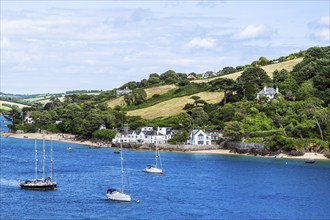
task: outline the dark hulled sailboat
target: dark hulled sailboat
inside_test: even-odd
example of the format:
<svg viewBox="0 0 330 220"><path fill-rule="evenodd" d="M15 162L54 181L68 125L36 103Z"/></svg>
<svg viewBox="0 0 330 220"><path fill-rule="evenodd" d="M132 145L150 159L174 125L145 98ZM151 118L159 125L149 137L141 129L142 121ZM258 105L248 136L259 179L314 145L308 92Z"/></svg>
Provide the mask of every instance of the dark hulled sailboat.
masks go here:
<svg viewBox="0 0 330 220"><path fill-rule="evenodd" d="M47 178L45 178L45 144L43 140L43 178L38 178L38 167L37 146L37 142L35 139L35 179L27 180L24 182L20 182L19 184L22 189L41 190L56 190L57 183L52 181L52 162L53 164L52 155L52 142L51 140L50 147L50 176Z"/></svg>

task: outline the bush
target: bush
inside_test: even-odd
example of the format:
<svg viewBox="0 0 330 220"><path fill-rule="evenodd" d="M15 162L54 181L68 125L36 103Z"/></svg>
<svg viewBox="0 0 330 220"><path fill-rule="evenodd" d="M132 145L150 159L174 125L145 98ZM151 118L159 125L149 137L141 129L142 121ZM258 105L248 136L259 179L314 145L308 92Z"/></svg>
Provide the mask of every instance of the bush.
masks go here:
<svg viewBox="0 0 330 220"><path fill-rule="evenodd" d="M42 128L45 130L55 133L59 133L60 131L57 125L55 124L49 124L47 125L46 125Z"/></svg>
<svg viewBox="0 0 330 220"><path fill-rule="evenodd" d="M278 135L282 135L283 133L283 131L281 130L271 130L267 131L261 131L251 132L250 135L251 138L258 137L265 137Z"/></svg>
<svg viewBox="0 0 330 220"><path fill-rule="evenodd" d="M103 129L105 130L97 130L92 133L93 138L108 140L112 140L115 136L117 132L116 130L109 130Z"/></svg>

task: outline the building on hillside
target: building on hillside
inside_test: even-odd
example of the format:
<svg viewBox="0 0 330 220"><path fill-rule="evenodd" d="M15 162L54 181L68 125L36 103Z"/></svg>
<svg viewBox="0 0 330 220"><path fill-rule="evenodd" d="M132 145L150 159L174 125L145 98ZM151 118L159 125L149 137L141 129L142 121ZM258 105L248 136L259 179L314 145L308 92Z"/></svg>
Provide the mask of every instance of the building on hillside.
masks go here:
<svg viewBox="0 0 330 220"><path fill-rule="evenodd" d="M106 129L106 125L105 124L101 124L99 128L99 130L105 130Z"/></svg>
<svg viewBox="0 0 330 220"><path fill-rule="evenodd" d="M116 95L117 97L123 95L127 94L132 92L133 91L127 88L129 87L124 88L126 89L120 90L116 90Z"/></svg>
<svg viewBox="0 0 330 220"><path fill-rule="evenodd" d="M273 99L275 95L279 93L278 87L275 88L277 89L271 88L267 88L267 86L265 86L261 91L257 93L257 95L256 99L258 100L262 97L267 97L268 101L269 100Z"/></svg>
<svg viewBox="0 0 330 220"><path fill-rule="evenodd" d="M223 137L223 133L221 132L215 131L213 132L206 132L206 134L208 134L210 136L211 140L211 142L215 142L219 140L219 139Z"/></svg>
<svg viewBox="0 0 330 220"><path fill-rule="evenodd" d="M24 122L28 124L30 124L34 123L34 121L32 117L28 116L27 115L24 119Z"/></svg>
<svg viewBox="0 0 330 220"><path fill-rule="evenodd" d="M190 73L189 75L188 73L187 79L197 79L197 74L195 73Z"/></svg>
<svg viewBox="0 0 330 220"><path fill-rule="evenodd" d="M192 130L188 138L187 143L187 144L196 145L211 145L211 142L212 138L210 134L203 131L199 129L196 129Z"/></svg>
<svg viewBox="0 0 330 220"><path fill-rule="evenodd" d="M173 132L171 128L167 127L158 127L156 131L151 127L144 127L139 130L129 130L128 132L118 133L117 133L115 137L112 141L114 143L119 143L121 142L126 143L147 144L167 144L168 142L171 138L173 134Z"/></svg>
<svg viewBox="0 0 330 220"><path fill-rule="evenodd" d="M55 124L59 124L63 122L65 120L62 118L58 119L55 121Z"/></svg>
<svg viewBox="0 0 330 220"><path fill-rule="evenodd" d="M216 76L216 74L212 71L208 71L203 74L203 78L208 78Z"/></svg>

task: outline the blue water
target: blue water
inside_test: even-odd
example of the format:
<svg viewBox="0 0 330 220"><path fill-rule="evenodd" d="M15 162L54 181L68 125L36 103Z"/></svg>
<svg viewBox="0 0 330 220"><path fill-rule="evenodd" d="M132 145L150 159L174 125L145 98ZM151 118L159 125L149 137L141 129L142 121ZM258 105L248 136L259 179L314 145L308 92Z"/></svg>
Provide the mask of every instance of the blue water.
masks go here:
<svg viewBox="0 0 330 220"><path fill-rule="evenodd" d="M0 115L0 133L7 132L8 132L9 129L8 129L7 125L11 124L11 121L6 120L4 116Z"/></svg>
<svg viewBox="0 0 330 220"><path fill-rule="evenodd" d="M129 179L126 189L130 191L134 200L140 200L140 202L124 203L113 202L105 199L106 190L111 187L120 187L120 155L113 153L114 149L91 149L86 146L57 142L53 141L54 155L54 178L58 183L57 191L32 191L20 189L18 181L34 177L34 140L1 137L1 207L0 214L2 219L329 219L330 213L330 163L326 161L318 161L314 164L305 164L304 161L266 158L196 154L162 152L161 155L165 171L165 175L155 175L142 172L143 168L154 161L154 152L124 150L124 163ZM41 151L42 142L38 141L38 146ZM47 161L46 167L47 175L49 166ZM39 163L39 172L43 164ZM46 142L47 150L50 143ZM47 153L46 161L50 160ZM68 146L74 149L67 150ZM39 177L43 176L40 171Z"/></svg>

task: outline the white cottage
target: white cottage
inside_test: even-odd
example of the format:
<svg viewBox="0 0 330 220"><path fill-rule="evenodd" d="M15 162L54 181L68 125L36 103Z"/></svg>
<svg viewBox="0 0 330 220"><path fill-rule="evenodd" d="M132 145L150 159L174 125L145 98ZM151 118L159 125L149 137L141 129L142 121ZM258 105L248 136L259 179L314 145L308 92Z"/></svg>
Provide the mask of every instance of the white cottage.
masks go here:
<svg viewBox="0 0 330 220"><path fill-rule="evenodd" d="M192 130L188 138L187 143L187 144L196 145L211 145L211 135L208 134L203 131L198 129L193 129L195 130Z"/></svg>
<svg viewBox="0 0 330 220"><path fill-rule="evenodd" d="M280 92L279 91L277 87L275 88L277 89L271 88L267 88L267 86L266 86L259 92L258 93L256 99L259 100L261 96L262 97L267 97L269 101L270 100L273 99L276 94Z"/></svg>

